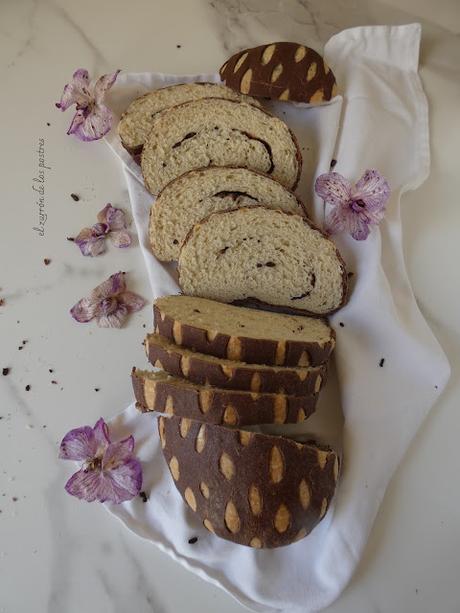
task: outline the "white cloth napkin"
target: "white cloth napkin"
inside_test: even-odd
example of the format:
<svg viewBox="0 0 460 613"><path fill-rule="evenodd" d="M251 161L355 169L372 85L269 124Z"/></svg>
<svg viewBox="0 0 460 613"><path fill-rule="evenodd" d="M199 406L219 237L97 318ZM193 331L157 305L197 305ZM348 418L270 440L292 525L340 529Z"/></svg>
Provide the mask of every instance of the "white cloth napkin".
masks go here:
<svg viewBox="0 0 460 613"><path fill-rule="evenodd" d="M144 467L144 488L150 497L146 505L139 500L107 507L133 531L154 543L194 573L223 588L252 610L306 613L320 610L336 599L354 573L388 482L420 425L446 384L450 373L449 364L418 309L405 270L399 207L401 194L418 186L429 174L429 152L427 103L417 72L421 27L416 24L394 27L362 27L343 31L329 40L324 55L334 71L344 96L319 109L275 103L271 109L287 121L299 138L306 164L299 191L320 224L324 217L324 205L313 195L313 178L328 170L332 156L338 160L335 170L356 181L366 168L377 168L387 178L393 191L385 219L378 230L373 230L367 241L357 242L344 235L336 240L353 274L351 302L331 319L337 333L336 363L343 411L343 473L335 501L323 522L304 541L276 550L254 550L222 541L207 532L176 491L162 457L154 415L138 415L133 405L110 423L114 437L132 432L136 440L136 451ZM123 161L135 221L154 296L178 292L173 269L160 265L148 251L147 238L148 212L152 200L138 180L139 172L112 134L108 143ZM216 75L173 76L153 74L121 75L112 96L123 107L136 93L176 82L217 79ZM337 423L336 407L325 407L321 433L337 444L340 433ZM187 544L191 535L200 537L194 545ZM324 393L330 404L331 396L327 389Z"/></svg>

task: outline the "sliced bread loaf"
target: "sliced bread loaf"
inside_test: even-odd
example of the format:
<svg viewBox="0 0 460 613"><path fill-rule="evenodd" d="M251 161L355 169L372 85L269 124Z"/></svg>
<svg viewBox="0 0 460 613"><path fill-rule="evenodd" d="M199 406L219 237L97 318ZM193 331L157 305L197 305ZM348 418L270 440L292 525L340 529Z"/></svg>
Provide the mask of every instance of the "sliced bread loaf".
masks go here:
<svg viewBox="0 0 460 613"><path fill-rule="evenodd" d="M319 318L272 313L235 306L201 298L182 295L173 295L157 299L154 306L155 331L172 342L190 349L221 358L259 364L287 366L315 366L327 362L335 345L335 333L325 321Z"/></svg>
<svg viewBox="0 0 460 613"><path fill-rule="evenodd" d="M173 416L159 418L158 427L163 453L176 487L187 504L200 518L206 528L217 536L236 543L257 548L272 548L290 544L308 535L325 515L335 491L340 466L337 454L329 448L312 442L303 444L286 438L238 430Z"/></svg>
<svg viewBox="0 0 460 613"><path fill-rule="evenodd" d="M121 117L118 127L118 131L122 144L131 154L136 155L141 153L145 141L152 127L153 119L157 113L172 106L193 100L216 97L234 100L243 100L258 105L259 103L252 98L238 93L223 85L211 83L182 83L158 89L143 95L133 100Z"/></svg>
<svg viewBox="0 0 460 613"><path fill-rule="evenodd" d="M164 261L178 260L181 246L189 230L199 221L213 212L259 204L303 215L305 212L302 204L292 192L267 175L244 168L218 167L211 167L188 172L169 183L160 193L151 209L149 235L152 250L158 259Z"/></svg>
<svg viewBox="0 0 460 613"><path fill-rule="evenodd" d="M149 334L146 338L145 345L147 357L152 365L163 370L176 377L183 377L197 384L224 388L266 393L280 393L291 395L301 396L318 393L326 380L327 369L325 365L314 367L283 367L249 364L242 362L216 358L175 345L157 334Z"/></svg>
<svg viewBox="0 0 460 613"><path fill-rule="evenodd" d="M141 165L146 187L152 194L158 194L171 180L193 169L210 166L235 166L248 168L269 174L288 188L294 188L299 180L301 165L301 157L299 148L292 133L284 122L253 105L219 98L206 98L177 105L159 113L152 119L152 127L143 147Z"/></svg>
<svg viewBox="0 0 460 613"><path fill-rule="evenodd" d="M302 422L314 412L318 395L300 396L287 396L283 394L258 393L246 391L230 390L196 384L186 380L173 377L164 372L150 372L132 368L132 382L136 400L141 411L154 411L199 420L203 422L233 426L264 424L274 424Z"/></svg>
<svg viewBox="0 0 460 613"><path fill-rule="evenodd" d="M214 213L194 226L182 247L179 259L179 279L181 288L185 294L241 304L253 305L291 313L321 315L327 315L337 310L345 303L347 294L347 275L344 263L334 243L304 217L259 206Z"/></svg>

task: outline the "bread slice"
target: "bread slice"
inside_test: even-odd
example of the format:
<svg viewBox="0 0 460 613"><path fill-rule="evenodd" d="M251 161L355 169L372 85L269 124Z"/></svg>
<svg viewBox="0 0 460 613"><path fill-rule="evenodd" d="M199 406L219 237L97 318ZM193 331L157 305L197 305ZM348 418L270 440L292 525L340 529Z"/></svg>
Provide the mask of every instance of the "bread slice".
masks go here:
<svg viewBox="0 0 460 613"><path fill-rule="evenodd" d="M220 167L209 167L188 172L166 185L151 208L149 236L152 251L160 261L178 260L181 245L190 229L198 222L211 213L238 207L256 205L262 203L266 206L305 215L303 205L292 192L267 175L244 168Z"/></svg>
<svg viewBox="0 0 460 613"><path fill-rule="evenodd" d="M152 128L142 150L141 165L146 188L153 194L158 194L171 180L193 169L210 166L235 166L248 168L269 174L288 188L295 188L300 175L301 165L300 151L293 135L284 122L253 105L220 98L208 98L184 103L170 108L156 115L152 121Z"/></svg>
<svg viewBox="0 0 460 613"><path fill-rule="evenodd" d="M318 395L300 396L287 396L283 394L258 393L210 387L192 383L184 379L173 377L162 371L156 372L143 371L133 367L132 376L132 383L138 407L142 412L153 411L199 420L204 422L232 426L267 424L297 423L306 420L315 410Z"/></svg>
<svg viewBox="0 0 460 613"><path fill-rule="evenodd" d="M334 243L306 219L298 215L258 206L214 213L194 226L182 247L179 259L179 282L184 293L225 302L259 306L289 313L321 315L327 315L337 310L345 303L347 294L347 275L344 263Z"/></svg>
<svg viewBox="0 0 460 613"><path fill-rule="evenodd" d="M325 381L327 372L326 366L310 367L280 367L252 364L242 362L216 358L178 346L155 334L148 334L145 343L147 357L152 365L163 370L176 377L183 377L197 384L232 389L266 393L281 393L289 395L301 396L319 393Z"/></svg>
<svg viewBox="0 0 460 613"><path fill-rule="evenodd" d="M314 104L319 104L332 98L336 95L337 90L335 78L330 68L321 56L311 48L292 42L276 42L241 51L231 57L221 68L219 72L223 81L230 87L236 91L260 97L286 101L293 101Z"/></svg>
<svg viewBox="0 0 460 613"><path fill-rule="evenodd" d="M131 154L136 155L140 154L144 143L152 127L153 119L156 114L169 107L189 101L204 98L218 97L233 100L250 102L251 104L260 105L255 99L238 93L222 84L206 83L182 83L154 90L133 100L123 114L118 125L118 131L122 144Z"/></svg>
<svg viewBox="0 0 460 613"><path fill-rule="evenodd" d="M260 311L226 304L201 298L182 295L173 295L157 299L154 306L155 331L164 337L178 345L213 356L250 363L285 366L316 366L327 362L335 346L335 333L322 319Z"/></svg>
<svg viewBox="0 0 460 613"><path fill-rule="evenodd" d="M200 518L206 528L215 535L238 544L259 548L272 548L287 545L301 539L311 532L326 514L336 489L340 466L338 455L330 448L311 442L302 444L286 438L238 430L173 416L159 418L158 427L163 453L176 487L187 504Z"/></svg>

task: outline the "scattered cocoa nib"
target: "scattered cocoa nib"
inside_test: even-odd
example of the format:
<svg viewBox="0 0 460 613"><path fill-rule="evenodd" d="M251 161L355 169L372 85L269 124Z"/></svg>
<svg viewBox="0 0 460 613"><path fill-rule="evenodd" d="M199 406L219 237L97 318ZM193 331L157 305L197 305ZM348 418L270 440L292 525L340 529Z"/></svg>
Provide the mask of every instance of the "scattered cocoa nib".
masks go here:
<svg viewBox="0 0 460 613"><path fill-rule="evenodd" d="M50 122L46 122L46 124L49 128L50 124L51 126Z"/></svg>
<svg viewBox="0 0 460 613"><path fill-rule="evenodd" d="M49 373L53 373L54 371L54 370L50 368L49 371Z"/></svg>
<svg viewBox="0 0 460 613"><path fill-rule="evenodd" d="M100 388L94 388L95 393L96 392L99 392L100 390Z"/></svg>
<svg viewBox="0 0 460 613"><path fill-rule="evenodd" d="M23 346L19 346L18 349L18 350L22 350L23 348Z"/></svg>
<svg viewBox="0 0 460 613"><path fill-rule="evenodd" d="M141 491L139 494L140 499L141 497L142 502L146 503L148 499L148 497L144 491Z"/></svg>
<svg viewBox="0 0 460 613"><path fill-rule="evenodd" d="M22 340L22 345L25 345L28 341L29 340Z"/></svg>
<svg viewBox="0 0 460 613"><path fill-rule="evenodd" d="M194 544L198 541L198 537L193 537L188 540L189 545L190 544Z"/></svg>
<svg viewBox="0 0 460 613"><path fill-rule="evenodd" d="M335 167L337 163L337 160L336 159L332 159L330 163L330 167L331 169Z"/></svg>
<svg viewBox="0 0 460 613"><path fill-rule="evenodd" d="M382 367L383 367L385 360L385 358L382 358L379 363L379 366Z"/></svg>
<svg viewBox="0 0 460 613"><path fill-rule="evenodd" d="M9 374L10 370L11 369L7 367L2 369L2 374L3 376L7 376Z"/></svg>
<svg viewBox="0 0 460 613"><path fill-rule="evenodd" d="M181 48L181 46L182 45L178 44L177 43L176 48Z"/></svg>
<svg viewBox="0 0 460 613"><path fill-rule="evenodd" d="M53 380L52 379L51 384L56 385L59 383L55 380Z"/></svg>
<svg viewBox="0 0 460 613"><path fill-rule="evenodd" d="M13 495L12 500L13 502L17 502L18 501L18 497L14 496Z"/></svg>
<svg viewBox="0 0 460 613"><path fill-rule="evenodd" d="M75 241L74 237L65 237L67 238L67 242L68 241L74 242Z"/></svg>
<svg viewBox="0 0 460 613"><path fill-rule="evenodd" d="M25 387L26 392L27 391L30 391L31 387L30 383L29 385L28 383Z"/></svg>
<svg viewBox="0 0 460 613"><path fill-rule="evenodd" d="M49 258L44 258L43 263L44 261L45 266L47 266L51 263L51 259Z"/></svg>
<svg viewBox="0 0 460 613"><path fill-rule="evenodd" d="M342 327L346 326L345 325L343 322L339 322L339 326Z"/></svg>
<svg viewBox="0 0 460 613"><path fill-rule="evenodd" d="M73 200L77 202L81 199L80 198L77 194L73 193L70 194L70 195Z"/></svg>

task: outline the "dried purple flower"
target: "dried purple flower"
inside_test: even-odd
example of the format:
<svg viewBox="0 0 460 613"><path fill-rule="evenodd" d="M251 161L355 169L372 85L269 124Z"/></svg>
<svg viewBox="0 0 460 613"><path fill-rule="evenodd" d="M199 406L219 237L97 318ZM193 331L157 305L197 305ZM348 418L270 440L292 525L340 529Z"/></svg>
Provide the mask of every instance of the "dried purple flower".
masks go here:
<svg viewBox="0 0 460 613"><path fill-rule="evenodd" d="M81 253L86 256L97 256L105 251L105 239L108 235L116 247L121 248L127 248L131 243L131 237L127 230L127 223L125 214L123 210L112 206L111 204L107 204L97 215L98 223L94 224L91 228L83 228L74 240L80 249Z"/></svg>
<svg viewBox="0 0 460 613"><path fill-rule="evenodd" d="M60 101L55 106L62 111L66 111L71 105L76 104L76 111L67 134L73 134L81 140L86 141L98 140L111 130L113 115L109 108L103 103L106 92L112 87L115 82L120 70L101 76L94 84L90 84L88 71L84 69L79 69L74 72L71 82L64 87L63 93Z"/></svg>
<svg viewBox="0 0 460 613"><path fill-rule="evenodd" d="M126 290L125 273L122 271L112 275L105 281L94 289L89 296L82 299L72 307L70 311L71 315L77 322L84 323L96 318L97 322L100 327L110 327L121 328L125 321L129 313L140 310L146 303L145 299L134 293Z"/></svg>
<svg viewBox="0 0 460 613"><path fill-rule="evenodd" d="M326 230L331 233L347 231L355 240L364 240L368 237L371 225L377 225L384 217L386 203L390 195L390 189L387 181L378 171L373 169L366 171L354 187L345 177L335 172L330 172L319 176L315 183L315 191L324 201L333 207L326 219Z"/></svg>
<svg viewBox="0 0 460 613"><path fill-rule="evenodd" d="M133 456L134 438L130 436L124 440L114 443L110 440L108 426L101 417L93 428L85 426L71 430L64 437L60 445L59 458L83 463L81 469L70 477L65 486L66 491L77 498L91 502L97 500L101 502L109 501L117 504L133 498L139 494L142 486L142 470L140 462Z"/></svg>

